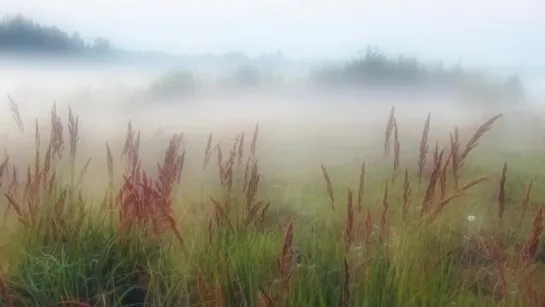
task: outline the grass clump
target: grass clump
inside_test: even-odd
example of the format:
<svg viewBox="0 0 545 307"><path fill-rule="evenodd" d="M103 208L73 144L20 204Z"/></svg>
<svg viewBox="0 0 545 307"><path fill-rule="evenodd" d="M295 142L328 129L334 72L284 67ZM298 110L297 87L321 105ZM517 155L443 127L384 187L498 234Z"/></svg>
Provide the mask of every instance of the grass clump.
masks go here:
<svg viewBox="0 0 545 307"><path fill-rule="evenodd" d="M403 162L399 127L392 107L385 131L383 159L389 163L378 165L362 162L353 173L357 184L344 186L333 180L335 170L321 164L323 187L313 189L309 199L321 199L323 207L309 215L294 208L279 207L267 200L272 193L264 186L256 152L259 130L257 125L252 135L238 134L232 144L213 144L213 136L209 135L202 164L202 172L216 172L219 184L210 188L197 206L188 209L178 192L188 178L183 176L186 157L182 134L173 135L156 170L145 169L140 152L140 133L129 123L120 162L110 146L106 145L106 190L98 199L86 193L81 181L91 163L88 159L78 170L79 120L70 110L68 118L68 159L64 159L65 135L62 122L53 106L49 144L42 150L40 130L36 124L36 155L21 182L18 168L6 157L0 168L1 187L6 198L5 244L1 246L0 306L360 306L370 307L421 306L544 306L543 248L539 241L543 231L543 206L530 200L537 183L529 180L516 206L510 204L514 195L509 193L509 167L505 164L497 181L490 175L470 172L470 156L484 135L501 116L494 116L467 136L455 127L446 142L429 144L430 114L425 121L417 157L412 166ZM478 217L466 215L467 206L478 204L489 214ZM16 121L24 131L17 108L12 104Z"/></svg>

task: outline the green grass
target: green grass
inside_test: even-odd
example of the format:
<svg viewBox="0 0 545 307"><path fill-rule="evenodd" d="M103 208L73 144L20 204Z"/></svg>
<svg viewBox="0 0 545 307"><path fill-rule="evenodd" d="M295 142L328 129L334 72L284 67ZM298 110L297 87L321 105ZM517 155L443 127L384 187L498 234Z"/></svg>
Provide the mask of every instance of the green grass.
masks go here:
<svg viewBox="0 0 545 307"><path fill-rule="evenodd" d="M541 203L531 201L524 216L522 211L527 183L536 176L531 199L542 199L545 195L535 165L520 156L507 156L509 164L505 185L500 183L503 160L472 153L458 173L460 188L477 178L488 177L485 181L465 190L455 189L450 163L444 180L445 194L441 196L440 180L433 189L435 193L428 205L431 210L422 216L423 200L430 184L430 170L426 169L421 183L416 176L417 165L400 165L396 177L391 177L396 153L395 140L390 153L379 162L366 164L365 183L359 182L361 165L325 168L333 189L330 195L318 168L313 174L289 178L260 174L253 147L258 146L256 129L254 138L221 147L221 158L211 142L205 154L210 158L206 174L198 179L183 177L182 166L188 163L199 165L202 161L186 161L178 137L174 137L160 163L160 170L149 175L138 167L138 144L135 131L129 130L122 162L113 159L118 153L108 153L106 169L118 169L104 179L110 190L87 195L83 187L73 180L80 171L67 162L77 157L77 118L70 116L66 147L68 155L61 159L54 154L61 152L52 141L46 151L42 146L28 172L17 171L24 182L15 181L3 170L2 190L11 198L2 232L0 290L0 306L337 306L391 307L444 306L545 306L544 277L545 248L534 249L542 231ZM184 181L191 187L203 186L204 193L183 191ZM498 211L502 204L506 209L500 226ZM430 144L427 162L433 162L433 148ZM411 188L410 201L404 206L409 184ZM53 131L50 139L58 140L64 137ZM501 190L507 191L505 200L498 200ZM442 201L452 195L460 196L447 202ZM360 185L363 189L363 199L359 199ZM181 173L181 187L176 181ZM466 147L461 141L460 152Z"/></svg>

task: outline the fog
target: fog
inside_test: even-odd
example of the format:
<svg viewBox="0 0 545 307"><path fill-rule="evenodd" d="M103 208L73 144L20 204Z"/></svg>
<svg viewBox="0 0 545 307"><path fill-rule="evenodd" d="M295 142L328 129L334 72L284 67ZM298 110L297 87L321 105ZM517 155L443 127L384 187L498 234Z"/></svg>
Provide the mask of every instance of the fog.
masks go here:
<svg viewBox="0 0 545 307"><path fill-rule="evenodd" d="M199 169L208 135L213 132L215 142L222 140L226 147L236 134L244 131L249 136L258 121L260 126L259 152L265 169L278 174L315 169L322 163L330 165L346 165L362 159L379 159L383 144L385 127L390 109L394 106L399 127L404 157L408 164L414 159L425 118L431 112L432 124L431 139L445 143L456 124L465 136L491 116L501 113L505 114L490 135L488 144L496 150L519 152L539 149L543 141L540 133L545 131L541 122L544 106L532 103L521 106L498 106L484 105L445 93L388 91L332 91L316 89L307 89L280 95L257 91L216 93L200 98L179 98L166 103L159 100L135 104L130 101L165 71L118 66L47 66L33 67L21 65L0 72L2 103L0 123L3 144L10 156L20 163L29 163L34 153L34 120L39 117L43 142L48 139L50 111L54 101L61 117L66 121L68 105L80 118L81 156L94 157L98 170L104 158L106 141L118 150L123 143L128 121L132 121L133 127L141 131L143 156L151 162L162 158L163 151L173 133L184 132L188 156L195 170ZM21 134L14 121L7 94L16 102L25 126L25 133Z"/></svg>

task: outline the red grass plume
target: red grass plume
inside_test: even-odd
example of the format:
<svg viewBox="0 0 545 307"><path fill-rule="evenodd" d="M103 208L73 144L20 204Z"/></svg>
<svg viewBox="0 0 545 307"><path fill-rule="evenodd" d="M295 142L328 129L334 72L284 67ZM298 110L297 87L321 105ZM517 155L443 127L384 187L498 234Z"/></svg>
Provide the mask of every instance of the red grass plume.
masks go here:
<svg viewBox="0 0 545 307"><path fill-rule="evenodd" d="M173 231L183 248L184 241L174 216L171 196L174 185L180 180L184 162L185 151L180 151L182 139L182 134L173 136L166 151L163 163L158 165L158 178L154 181L145 171L140 169L139 148L139 132L135 140L130 121L123 153L128 167L124 176L124 183L118 194L119 214L122 229L131 228L138 225L147 232L156 236L160 235L168 229Z"/></svg>

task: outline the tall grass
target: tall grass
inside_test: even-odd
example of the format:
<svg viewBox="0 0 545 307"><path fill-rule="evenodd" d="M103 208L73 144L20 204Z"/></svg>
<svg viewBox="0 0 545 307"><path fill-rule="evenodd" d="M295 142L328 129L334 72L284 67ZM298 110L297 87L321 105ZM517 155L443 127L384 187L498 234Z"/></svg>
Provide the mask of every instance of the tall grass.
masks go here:
<svg viewBox="0 0 545 307"><path fill-rule="evenodd" d="M323 195L331 205L318 215L306 216L293 211L287 219L280 219L276 205L264 198L257 154L259 131L258 124L248 145L241 132L231 144L213 144L213 134L208 135L202 172L217 172L218 185L208 195L204 195L205 181L201 183L201 202L198 213L183 210L183 204L176 202L176 191L184 182L183 169L186 162L183 133L172 137L156 170L145 169L140 153L140 134L129 121L124 145L118 160L110 145L106 144L107 189L102 196L86 195L81 187L90 159L78 170L79 119L69 110L67 132L53 105L49 141L44 151L41 132L37 123L35 130L35 160L25 169L18 169L7 157L0 165L0 184L7 202L5 225L7 241L0 249L0 305L5 306L274 306L364 306L368 307L413 306L545 306L545 284L543 259L540 255L540 240L543 230L543 205L530 201L534 181L529 181L518 208L507 208L508 168L505 163L497 189L496 222L484 223L480 228L469 227L462 209L472 199L480 186L495 184L488 174L468 178L464 173L471 153L500 115L491 118L466 137L455 126L446 145L429 144L430 114L425 121L415 165L401 165L402 144L393 107L387 122L383 154L392 167L383 178L370 178L365 161L353 175L359 179L357 188L334 183L327 166L320 165L325 186ZM10 100L19 130L25 131L16 103ZM69 150L68 169L63 166L66 135Z"/></svg>

